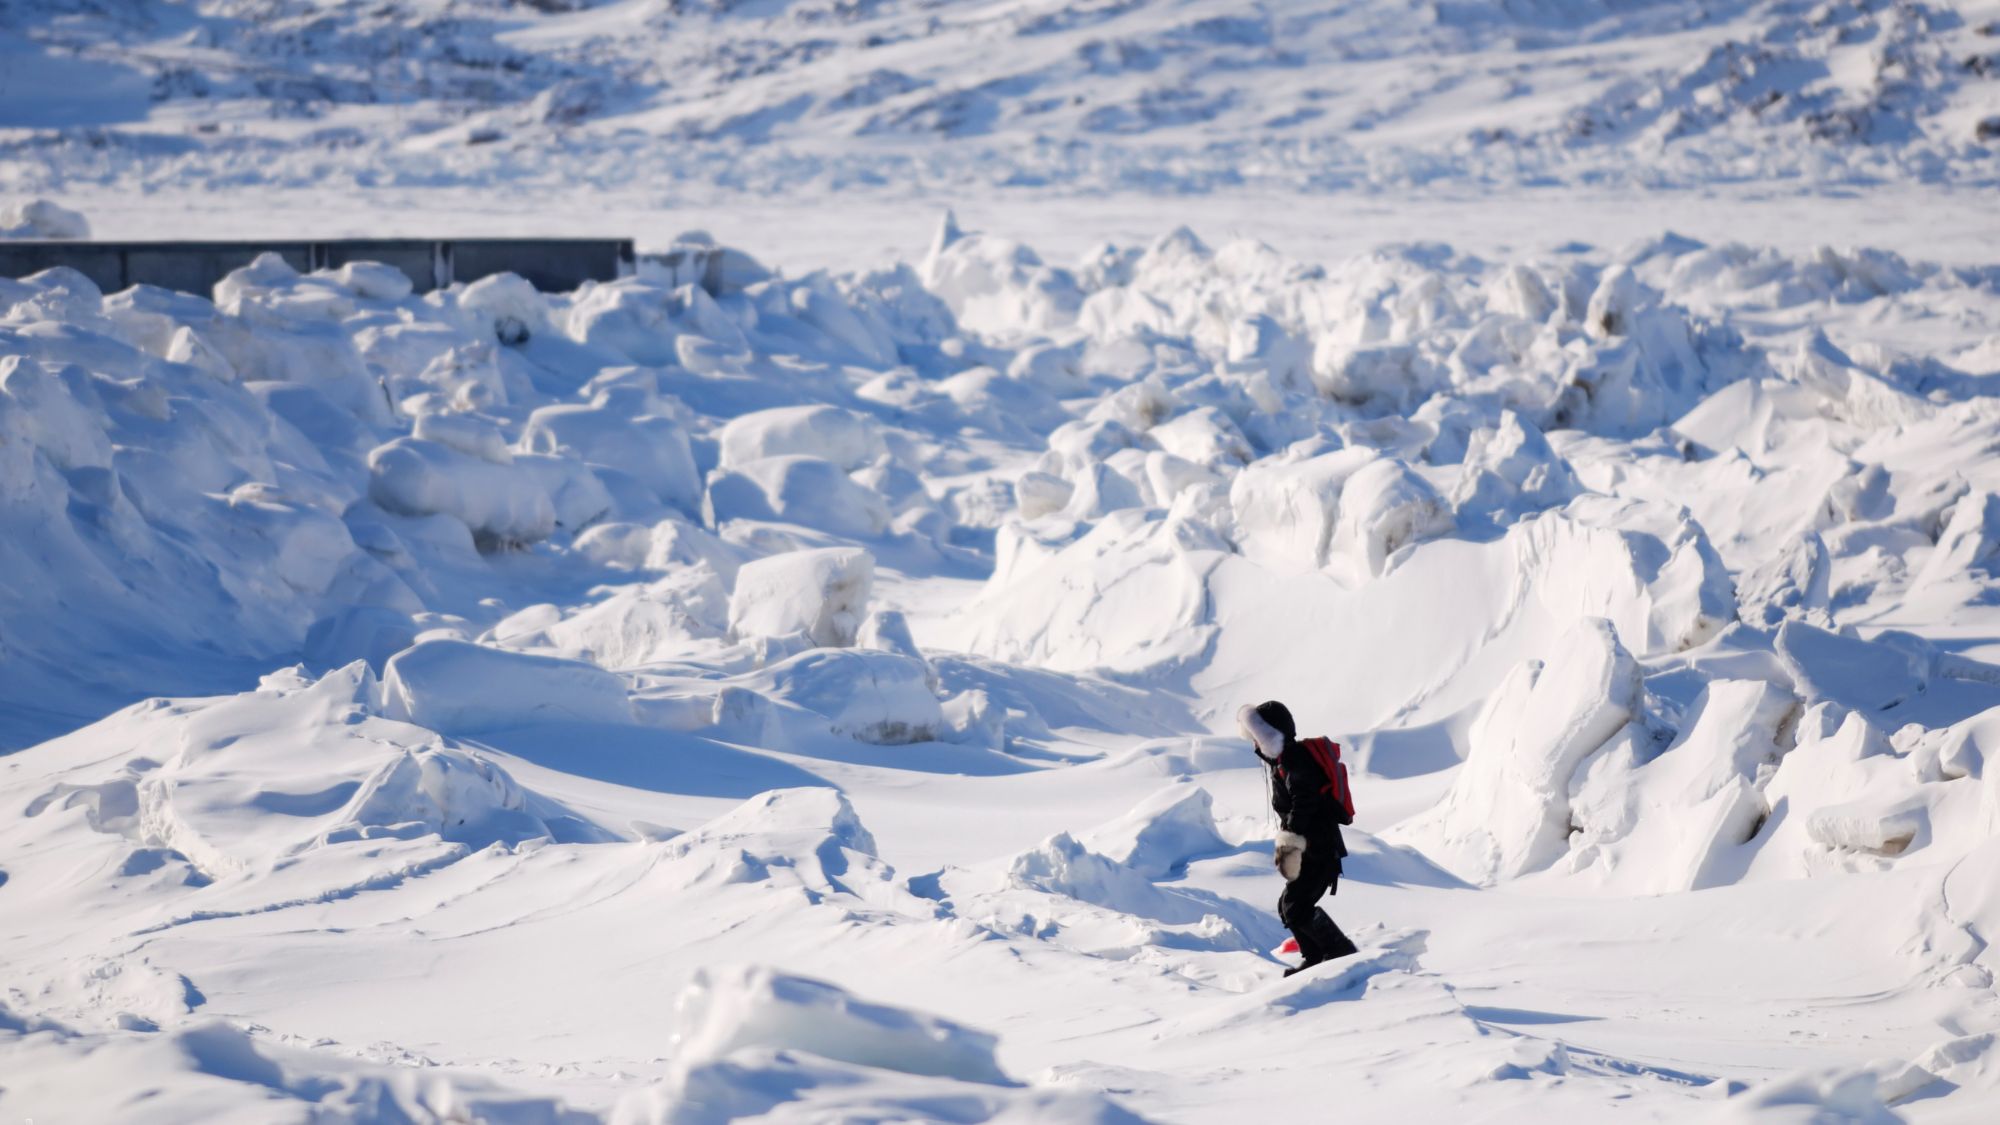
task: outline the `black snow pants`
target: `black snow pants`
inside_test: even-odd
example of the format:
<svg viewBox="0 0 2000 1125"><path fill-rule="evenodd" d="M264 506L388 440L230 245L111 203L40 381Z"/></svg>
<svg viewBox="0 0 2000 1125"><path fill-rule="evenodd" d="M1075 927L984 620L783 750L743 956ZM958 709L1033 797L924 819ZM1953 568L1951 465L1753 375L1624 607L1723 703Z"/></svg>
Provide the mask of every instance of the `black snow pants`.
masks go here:
<svg viewBox="0 0 2000 1125"><path fill-rule="evenodd" d="M1287 882L1280 896L1278 910L1281 919L1296 939L1302 956L1302 967L1358 952L1357 948L1325 912L1316 905L1320 899L1334 889L1341 871L1339 850L1330 842L1309 842L1302 860L1298 878Z"/></svg>

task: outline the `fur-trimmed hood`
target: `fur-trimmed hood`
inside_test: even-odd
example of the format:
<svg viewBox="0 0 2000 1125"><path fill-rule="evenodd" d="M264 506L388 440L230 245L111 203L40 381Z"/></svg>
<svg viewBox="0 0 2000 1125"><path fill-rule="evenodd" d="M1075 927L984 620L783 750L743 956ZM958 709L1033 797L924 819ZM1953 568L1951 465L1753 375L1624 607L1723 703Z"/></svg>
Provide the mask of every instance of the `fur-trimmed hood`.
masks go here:
<svg viewBox="0 0 2000 1125"><path fill-rule="evenodd" d="M1250 738L1264 757L1274 760L1281 755L1284 745L1284 736L1259 715L1254 705L1245 705L1238 712L1239 726L1246 738Z"/></svg>

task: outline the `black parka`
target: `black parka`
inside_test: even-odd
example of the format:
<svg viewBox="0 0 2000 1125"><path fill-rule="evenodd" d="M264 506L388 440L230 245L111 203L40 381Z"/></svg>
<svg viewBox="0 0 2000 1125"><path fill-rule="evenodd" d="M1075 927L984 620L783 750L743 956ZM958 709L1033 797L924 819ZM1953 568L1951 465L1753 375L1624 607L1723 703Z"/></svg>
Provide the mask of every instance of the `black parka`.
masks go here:
<svg viewBox="0 0 2000 1125"><path fill-rule="evenodd" d="M1272 782L1272 804L1282 828L1306 838L1310 850L1343 857L1347 854L1339 829L1347 819L1346 810L1328 789L1329 781L1313 754L1295 739L1287 738L1277 762L1271 764Z"/></svg>

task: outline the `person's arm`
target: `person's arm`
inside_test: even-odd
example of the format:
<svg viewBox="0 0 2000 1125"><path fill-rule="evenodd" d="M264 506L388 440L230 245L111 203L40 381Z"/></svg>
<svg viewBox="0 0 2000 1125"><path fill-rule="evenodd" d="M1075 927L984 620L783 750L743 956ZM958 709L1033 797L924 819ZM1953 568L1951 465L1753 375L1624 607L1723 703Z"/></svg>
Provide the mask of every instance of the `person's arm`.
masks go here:
<svg viewBox="0 0 2000 1125"><path fill-rule="evenodd" d="M1279 812L1283 828L1304 835L1307 829L1340 818L1327 807L1332 799L1324 790L1328 782L1317 762L1303 746L1294 742L1285 747L1281 760L1282 776L1274 790L1285 790L1285 809Z"/></svg>
<svg viewBox="0 0 2000 1125"><path fill-rule="evenodd" d="M1281 825L1274 842L1274 861L1281 875L1289 882L1299 878L1307 842L1303 836L1292 831L1294 790L1288 766L1281 768L1281 762L1287 756L1284 736L1258 716L1252 706L1245 706L1238 713L1239 724L1245 735L1251 739L1260 758L1271 772L1271 794L1273 807Z"/></svg>
<svg viewBox="0 0 2000 1125"><path fill-rule="evenodd" d="M1272 804L1278 815L1280 827L1274 841L1274 862L1287 883L1299 878L1308 841L1300 826L1311 823L1299 814L1310 809L1310 804L1300 804L1302 793L1292 753L1283 753L1281 757L1282 766L1273 765Z"/></svg>

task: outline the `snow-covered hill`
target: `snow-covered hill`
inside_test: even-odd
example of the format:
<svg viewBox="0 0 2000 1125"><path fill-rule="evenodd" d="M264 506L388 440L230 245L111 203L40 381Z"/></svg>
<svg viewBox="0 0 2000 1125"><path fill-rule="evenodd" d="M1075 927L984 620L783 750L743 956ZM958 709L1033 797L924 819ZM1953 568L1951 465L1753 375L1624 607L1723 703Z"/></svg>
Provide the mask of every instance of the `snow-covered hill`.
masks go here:
<svg viewBox="0 0 2000 1125"><path fill-rule="evenodd" d="M1980 1121L1999 1098L2000 618L1997 614L2000 277L1871 251L1800 256L1678 238L1502 263L1419 244L1318 265L1184 230L1063 265L946 221L924 260L874 272L780 278L739 260L716 296L659 272L552 296L505 276L421 297L383 266L300 276L269 258L201 296L142 289L106 295L66 270L0 286L0 729L19 750L0 759L0 1112L42 1120L1235 1121L1330 1097L1359 1119ZM1357 956L1282 980L1266 794L1233 709L1270 696L1348 742L1362 811L1334 910L1363 946Z"/></svg>
<svg viewBox="0 0 2000 1125"><path fill-rule="evenodd" d="M508 274L419 296L396 270L363 262L304 276L266 257L206 293L106 292L64 269L0 285L0 1121L665 1122L1715 1121L1988 1124L2000 1113L2000 367L2000 5L1988 0L1473 0L1228 4L1215 0L612 0L0 0L0 237L100 235L623 234L658 252L735 246L704 290L657 256L620 281L547 294ZM1360 810L1332 911L1361 952L1286 979L1267 784L1233 716L1269 697L1345 744Z"/></svg>
<svg viewBox="0 0 2000 1125"><path fill-rule="evenodd" d="M497 186L535 189L710 186L763 195L814 186L860 191L1005 185L1192 191L1247 185L1314 189L1453 184L1621 183L1650 186L1798 179L1853 184L1901 181L1993 185L2000 170L2000 6L1972 0L1678 3L1578 0L1232 4L1216 0L682 3L677 0L394 0L365 4L301 0L205 0L106 5L58 0L8 0L0 6L0 185L39 190L86 183Z"/></svg>

